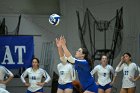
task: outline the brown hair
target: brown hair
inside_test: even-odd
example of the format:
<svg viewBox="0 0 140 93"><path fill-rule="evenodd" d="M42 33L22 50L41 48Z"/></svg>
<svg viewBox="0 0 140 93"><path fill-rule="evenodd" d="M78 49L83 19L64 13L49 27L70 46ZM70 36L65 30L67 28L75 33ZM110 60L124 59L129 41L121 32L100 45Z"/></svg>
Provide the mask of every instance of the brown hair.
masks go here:
<svg viewBox="0 0 140 93"><path fill-rule="evenodd" d="M40 63L39 59L34 57L32 60L33 62L34 59L37 60L38 63Z"/></svg>
<svg viewBox="0 0 140 93"><path fill-rule="evenodd" d="M34 59L37 60L38 64L38 69L39 67L39 63L40 63L39 59L34 57L32 60L32 64Z"/></svg>
<svg viewBox="0 0 140 93"><path fill-rule="evenodd" d="M72 83L74 87L74 91L72 92L77 93L83 93L82 87L79 81L75 80L72 82Z"/></svg>
<svg viewBox="0 0 140 93"><path fill-rule="evenodd" d="M82 53L85 54L84 59L89 63L90 67L91 71L93 67L93 61L90 56L88 50L86 48L82 48Z"/></svg>

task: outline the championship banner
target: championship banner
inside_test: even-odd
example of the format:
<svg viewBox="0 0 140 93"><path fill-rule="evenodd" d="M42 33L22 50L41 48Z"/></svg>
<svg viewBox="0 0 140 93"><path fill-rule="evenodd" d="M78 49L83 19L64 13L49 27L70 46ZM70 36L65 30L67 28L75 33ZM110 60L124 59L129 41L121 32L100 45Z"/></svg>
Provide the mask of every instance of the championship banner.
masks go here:
<svg viewBox="0 0 140 93"><path fill-rule="evenodd" d="M34 53L34 49L33 36L0 36L0 65L2 65L10 69L13 68L17 68L26 67L24 68L30 67L32 62L31 63Z"/></svg>

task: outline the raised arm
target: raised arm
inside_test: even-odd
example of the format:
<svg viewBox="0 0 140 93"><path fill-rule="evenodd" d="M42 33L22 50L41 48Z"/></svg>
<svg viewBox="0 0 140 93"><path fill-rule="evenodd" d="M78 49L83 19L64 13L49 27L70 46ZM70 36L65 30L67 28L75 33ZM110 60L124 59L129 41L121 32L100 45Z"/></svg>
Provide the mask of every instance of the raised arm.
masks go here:
<svg viewBox="0 0 140 93"><path fill-rule="evenodd" d="M66 45L66 41L64 37L59 37L62 39L60 39L62 47L63 50L65 55L68 59L69 62L74 63L75 63L75 60L72 56Z"/></svg>
<svg viewBox="0 0 140 93"><path fill-rule="evenodd" d="M64 55L60 41L61 38L56 38L55 42L56 40L56 44L59 56L61 57L65 56Z"/></svg>
<svg viewBox="0 0 140 93"><path fill-rule="evenodd" d="M118 64L115 70L115 72L119 72L123 70L123 65L124 61L123 57L124 58L122 55L120 63Z"/></svg>
<svg viewBox="0 0 140 93"><path fill-rule="evenodd" d="M67 58L70 58L68 57L72 56L66 45L66 41L64 37L65 36L59 38L62 38L60 39L64 53Z"/></svg>
<svg viewBox="0 0 140 93"><path fill-rule="evenodd" d="M60 38L56 38L55 42L56 40L56 44L58 52L61 62L66 63L67 61L66 56L65 58L64 54L60 40L61 39L63 38L61 36Z"/></svg>

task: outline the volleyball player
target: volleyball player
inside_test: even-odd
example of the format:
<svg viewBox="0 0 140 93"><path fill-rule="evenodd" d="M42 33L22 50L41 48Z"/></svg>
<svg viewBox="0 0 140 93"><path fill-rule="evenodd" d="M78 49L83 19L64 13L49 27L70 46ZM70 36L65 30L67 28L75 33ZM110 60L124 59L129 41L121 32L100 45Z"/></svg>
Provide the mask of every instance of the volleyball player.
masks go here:
<svg viewBox="0 0 140 93"><path fill-rule="evenodd" d="M120 93L135 93L136 87L136 83L135 85L136 81L140 78L140 71L139 65L138 67L134 62L131 61L131 54L129 53L124 53L124 55L122 57L120 62L116 68L116 70L114 71L119 72L123 70L123 73L122 86ZM138 71L139 73L139 74L136 78L135 75L136 71Z"/></svg>
<svg viewBox="0 0 140 93"><path fill-rule="evenodd" d="M75 72L73 67L71 63L68 63L66 57L64 57L64 55L61 45L58 38L57 40L56 38L56 44L58 48L59 55L60 57L61 63L58 64L57 67L59 73L58 88L57 93L72 93L73 91L73 86L72 81L75 80Z"/></svg>
<svg viewBox="0 0 140 93"><path fill-rule="evenodd" d="M0 65L0 88L6 89L6 84L10 81L11 81L14 76L10 70L9 70L5 67Z"/></svg>
<svg viewBox="0 0 140 93"><path fill-rule="evenodd" d="M71 64L66 62L67 63L59 63L57 67L59 73L58 88L57 93L72 93L73 92L73 88L72 81L74 80L73 76L74 78L74 72L73 68Z"/></svg>
<svg viewBox="0 0 140 93"><path fill-rule="evenodd" d="M96 72L98 75L98 79L97 83L98 87L98 93L111 93L112 86L115 80L116 76L115 72L112 66L108 64L108 59L106 55L102 55L101 58L101 64L96 66L95 67L91 72L91 73L93 76ZM114 74L113 75L113 79L111 82L110 73Z"/></svg>
<svg viewBox="0 0 140 93"><path fill-rule="evenodd" d="M26 93L43 93L43 86L51 80L51 79L47 72L44 70L40 68L39 67L39 60L37 58L33 58L32 63L32 67L29 68L25 70L21 76L21 78L22 82L26 85L25 86L29 87L28 88ZM29 84L25 79L25 78L28 74L29 82ZM41 81L44 75L45 79L46 78L44 82Z"/></svg>
<svg viewBox="0 0 140 93"><path fill-rule="evenodd" d="M91 69L91 65L90 61L91 62L89 58L88 59L88 55L89 57L87 49L83 48L79 48L76 52L75 57L78 59L73 58L71 54L67 48L65 39L63 36L61 40L60 38L60 42L62 46L62 48L66 57L67 57L68 61L74 64L75 65L75 69L76 69L78 73L78 77L82 86L82 87L84 91L84 93L97 93L98 91L97 87L93 78L90 73Z"/></svg>

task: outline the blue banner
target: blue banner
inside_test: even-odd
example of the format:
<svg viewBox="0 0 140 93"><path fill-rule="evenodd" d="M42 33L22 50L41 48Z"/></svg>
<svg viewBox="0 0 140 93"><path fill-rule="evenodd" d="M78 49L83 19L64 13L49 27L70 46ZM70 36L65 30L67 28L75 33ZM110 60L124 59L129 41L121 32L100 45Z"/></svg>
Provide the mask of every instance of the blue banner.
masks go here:
<svg viewBox="0 0 140 93"><path fill-rule="evenodd" d="M34 49L33 36L0 36L0 65L2 65L10 69L13 68L19 68L24 67L26 68L31 66L31 62L34 55Z"/></svg>

